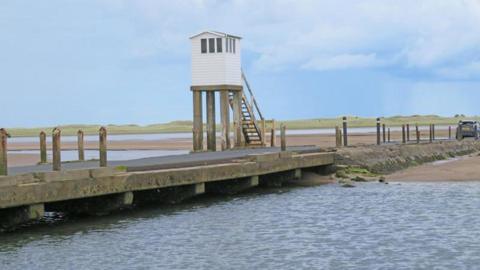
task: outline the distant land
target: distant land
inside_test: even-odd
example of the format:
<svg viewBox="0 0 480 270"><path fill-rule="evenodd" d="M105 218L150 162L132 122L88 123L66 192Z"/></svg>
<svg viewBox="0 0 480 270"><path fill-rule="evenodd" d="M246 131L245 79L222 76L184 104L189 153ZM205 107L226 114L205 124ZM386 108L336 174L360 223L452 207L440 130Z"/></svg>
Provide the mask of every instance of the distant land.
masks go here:
<svg viewBox="0 0 480 270"><path fill-rule="evenodd" d="M164 133L191 132L192 128L192 121L173 121L168 123L156 124L142 126L133 124L123 125L106 125L109 134L141 134ZM382 118L382 122L389 126L400 126L403 124L413 124L426 125L430 124L445 125L456 125L459 120L465 119L480 120L480 116L471 116L457 115L450 117L445 117L433 115L414 115L412 116L395 116ZM326 118L295 120L289 120L285 121L277 120L277 129L280 123L284 123L288 129L310 129L331 128L342 125L342 117ZM85 134L97 134L101 125L63 125L59 126L62 131L62 135L75 135L79 129L83 130ZM7 128L10 135L16 137L33 136L37 136L41 130L49 133L54 127L36 127L34 128ZM351 116L348 116L348 122L350 127L370 127L375 126L376 118ZM221 126L217 124L218 130Z"/></svg>

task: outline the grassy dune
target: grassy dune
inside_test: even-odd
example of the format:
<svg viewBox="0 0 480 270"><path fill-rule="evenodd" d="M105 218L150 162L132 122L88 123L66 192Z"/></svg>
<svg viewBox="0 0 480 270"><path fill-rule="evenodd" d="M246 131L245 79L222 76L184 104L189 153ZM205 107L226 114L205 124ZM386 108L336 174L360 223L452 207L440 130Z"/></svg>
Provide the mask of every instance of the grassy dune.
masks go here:
<svg viewBox="0 0 480 270"><path fill-rule="evenodd" d="M135 125L108 125L107 128L110 134L138 134L161 133L184 132L191 132L192 128L192 121L175 121L167 123L143 126ZM479 116L471 117L443 117L432 115L417 115L415 116L397 116L382 118L382 122L389 126L399 126L403 124L414 124L425 125L429 124L446 125L455 125L460 119L473 119L480 120ZM299 120L278 121L286 124L289 129L306 129L331 128L342 123L341 117L336 118L326 118ZM80 128L87 134L98 134L99 125L66 125L60 127L62 131L62 135L75 135ZM43 130L49 133L54 127L45 127L41 128L9 128L8 131L12 136L36 136ZM350 116L348 122L350 127L368 127L375 126L376 121L375 118L370 118ZM277 123L277 128L280 126Z"/></svg>

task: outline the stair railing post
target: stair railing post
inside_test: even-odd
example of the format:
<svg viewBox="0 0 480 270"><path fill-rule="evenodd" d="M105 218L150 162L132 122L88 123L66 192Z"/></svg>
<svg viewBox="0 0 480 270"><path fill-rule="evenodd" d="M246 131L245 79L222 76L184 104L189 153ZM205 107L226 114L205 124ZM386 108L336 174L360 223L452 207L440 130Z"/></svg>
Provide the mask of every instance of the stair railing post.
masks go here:
<svg viewBox="0 0 480 270"><path fill-rule="evenodd" d="M389 144L391 141L391 135L390 128L388 128L387 136L387 140Z"/></svg>
<svg viewBox="0 0 480 270"><path fill-rule="evenodd" d="M406 142L406 128L404 124L402 126L402 143L405 144Z"/></svg>
<svg viewBox="0 0 480 270"><path fill-rule="evenodd" d="M452 139L452 130L450 125L448 128L448 136L449 140Z"/></svg>
<svg viewBox="0 0 480 270"><path fill-rule="evenodd" d="M52 167L53 171L60 171L61 169L61 130L58 128L54 128L52 132Z"/></svg>
<svg viewBox="0 0 480 270"><path fill-rule="evenodd" d="M266 132L266 123L265 119L262 119L261 122L261 141L262 147L265 147L266 145L266 138L265 140Z"/></svg>
<svg viewBox="0 0 480 270"><path fill-rule="evenodd" d="M41 131L39 135L40 145L40 163L44 164L47 163L47 150L46 133L43 131Z"/></svg>
<svg viewBox="0 0 480 270"><path fill-rule="evenodd" d="M0 176L4 176L8 175L8 160L7 151L8 153L7 144L8 134L6 130L2 127L0 130Z"/></svg>
<svg viewBox="0 0 480 270"><path fill-rule="evenodd" d="M107 131L105 127L101 127L99 130L99 163L100 167L107 167Z"/></svg>

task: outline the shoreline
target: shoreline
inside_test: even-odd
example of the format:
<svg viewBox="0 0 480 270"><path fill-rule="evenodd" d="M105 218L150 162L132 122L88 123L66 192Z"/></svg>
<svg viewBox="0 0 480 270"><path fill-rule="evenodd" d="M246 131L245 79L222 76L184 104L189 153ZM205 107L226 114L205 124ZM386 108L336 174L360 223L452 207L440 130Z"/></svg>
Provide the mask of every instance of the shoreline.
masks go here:
<svg viewBox="0 0 480 270"><path fill-rule="evenodd" d="M480 156L478 152L476 152L467 156L456 157L441 161L436 161L404 169L384 176L387 181L396 182L465 182L480 181L480 171L478 167L480 163Z"/></svg>

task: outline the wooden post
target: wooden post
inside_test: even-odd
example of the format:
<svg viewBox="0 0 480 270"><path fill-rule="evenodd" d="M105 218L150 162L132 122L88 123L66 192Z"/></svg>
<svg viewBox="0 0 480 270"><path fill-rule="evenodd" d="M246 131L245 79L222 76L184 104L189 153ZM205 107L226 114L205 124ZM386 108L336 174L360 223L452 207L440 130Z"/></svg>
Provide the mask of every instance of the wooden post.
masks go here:
<svg viewBox="0 0 480 270"><path fill-rule="evenodd" d="M415 127L416 137L416 141L418 145L420 142L420 133L419 128L417 123Z"/></svg>
<svg viewBox="0 0 480 270"><path fill-rule="evenodd" d="M376 125L377 141L377 145L380 145L381 143L381 127L380 118L377 118L376 121Z"/></svg>
<svg viewBox="0 0 480 270"><path fill-rule="evenodd" d="M207 91L206 95L207 111L207 150L212 151L216 151L216 126L215 119L216 121L215 114L215 92L213 91Z"/></svg>
<svg viewBox="0 0 480 270"><path fill-rule="evenodd" d="M192 91L193 93L193 148L194 152L203 151L203 120L202 95L202 91Z"/></svg>
<svg viewBox="0 0 480 270"><path fill-rule="evenodd" d="M222 128L221 147L222 151L229 149L231 145L230 140L230 123L229 96L228 98L229 93L228 90L224 90L220 92L220 96L221 118Z"/></svg>
<svg viewBox="0 0 480 270"><path fill-rule="evenodd" d="M436 138L435 133L435 124L432 124L432 140L435 141L435 136Z"/></svg>
<svg viewBox="0 0 480 270"><path fill-rule="evenodd" d="M242 91L235 91L233 95L233 107L234 129L234 137L235 147L241 147L243 146L242 123Z"/></svg>
<svg viewBox="0 0 480 270"><path fill-rule="evenodd" d="M84 161L85 159L84 142L84 133L82 130L78 130L77 133L77 142L78 156L78 160L80 161Z"/></svg>
<svg viewBox="0 0 480 270"><path fill-rule="evenodd" d="M408 124L406 124L406 141L409 142L410 140L410 125Z"/></svg>
<svg viewBox="0 0 480 270"><path fill-rule="evenodd" d="M343 117L342 119L343 131L343 140L344 146L348 146L348 141L347 124L347 117Z"/></svg>
<svg viewBox="0 0 480 270"><path fill-rule="evenodd" d="M45 164L43 163L47 163L47 150L46 133L43 131L41 131L39 135L40 143L40 163Z"/></svg>
<svg viewBox="0 0 480 270"><path fill-rule="evenodd" d="M383 139L383 143L386 143L386 125L384 124L382 124L382 129Z"/></svg>
<svg viewBox="0 0 480 270"><path fill-rule="evenodd" d="M281 130L281 151L286 151L286 126L282 123L280 128Z"/></svg>
<svg viewBox="0 0 480 270"><path fill-rule="evenodd" d="M54 128L52 132L52 169L55 171L60 171L61 169L61 130L58 128Z"/></svg>
<svg viewBox="0 0 480 270"><path fill-rule="evenodd" d="M7 150L8 152L7 145L8 134L7 131L3 128L1 128L0 131L0 175L4 176L8 175L8 163Z"/></svg>
<svg viewBox="0 0 480 270"><path fill-rule="evenodd" d="M430 124L429 127L429 134L428 138L429 136L428 140L431 142L433 142L433 131L432 124Z"/></svg>
<svg viewBox="0 0 480 270"><path fill-rule="evenodd" d="M337 148L342 146L342 137L341 130L338 125L337 127L336 125L335 129L335 133L336 145Z"/></svg>
<svg viewBox="0 0 480 270"><path fill-rule="evenodd" d="M388 134L387 139L390 144L391 141L391 137L390 128L388 128Z"/></svg>
<svg viewBox="0 0 480 270"><path fill-rule="evenodd" d="M276 147L276 134L275 130L276 132L275 120L272 120L271 133L271 147Z"/></svg>
<svg viewBox="0 0 480 270"><path fill-rule="evenodd" d="M406 141L406 129L405 125L402 125L402 143L404 143L405 145Z"/></svg>
<svg viewBox="0 0 480 270"><path fill-rule="evenodd" d="M101 127L99 130L99 159L100 167L107 167L107 131L105 127Z"/></svg>
<svg viewBox="0 0 480 270"><path fill-rule="evenodd" d="M266 122L263 118L263 120L261 120L261 142L263 147L267 146L266 145Z"/></svg>
<svg viewBox="0 0 480 270"><path fill-rule="evenodd" d="M452 138L451 134L452 136L452 131L451 133L452 130L450 125L448 128L448 138L450 139Z"/></svg>

